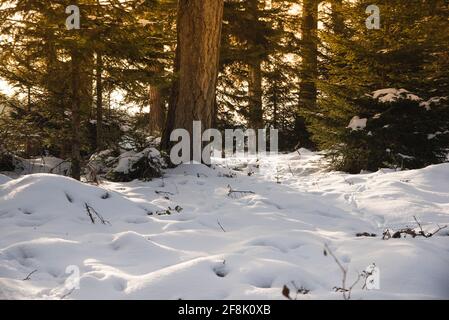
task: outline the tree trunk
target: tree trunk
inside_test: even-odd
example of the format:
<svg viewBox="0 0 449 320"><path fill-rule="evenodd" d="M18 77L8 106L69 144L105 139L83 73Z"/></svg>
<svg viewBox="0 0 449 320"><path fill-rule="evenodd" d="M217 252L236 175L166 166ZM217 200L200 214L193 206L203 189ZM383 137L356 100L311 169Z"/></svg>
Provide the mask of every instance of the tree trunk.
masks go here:
<svg viewBox="0 0 449 320"><path fill-rule="evenodd" d="M90 117L94 117L96 113L96 107L94 107L94 98L95 94L94 83L94 72L96 69L96 60L93 51L88 49L84 49L81 57L82 61L80 64L80 87L81 109L81 113Z"/></svg>
<svg viewBox="0 0 449 320"><path fill-rule="evenodd" d="M27 116L30 116L31 112L31 87L29 84L27 87ZM26 135L25 150L25 157L28 158L30 157L31 153L31 142L28 134Z"/></svg>
<svg viewBox="0 0 449 320"><path fill-rule="evenodd" d="M150 135L157 135L161 133L164 125L164 102L162 98L160 90L157 86L151 85L149 89L150 114L149 125Z"/></svg>
<svg viewBox="0 0 449 320"><path fill-rule="evenodd" d="M96 147L97 151L101 151L104 147L103 132L103 85L102 81L103 63L102 54L97 52L96 61L96 119Z"/></svg>
<svg viewBox="0 0 449 320"><path fill-rule="evenodd" d="M278 127L278 91L277 84L274 85L273 100L273 127L277 129Z"/></svg>
<svg viewBox="0 0 449 320"><path fill-rule="evenodd" d="M249 127L255 129L259 129L263 128L263 119L262 96L262 78L261 61L257 58L255 62L250 64L249 69L249 85L248 89L249 93Z"/></svg>
<svg viewBox="0 0 449 320"><path fill-rule="evenodd" d="M179 75L174 84L162 144L163 148L168 149L171 145L169 138L172 130L179 128L187 129L192 138L193 126L193 121L202 121L202 131L211 127L213 115L219 59L219 52L224 1L220 0L180 0L178 4L177 32L178 36L178 42L175 65L175 71Z"/></svg>
<svg viewBox="0 0 449 320"><path fill-rule="evenodd" d="M71 109L72 107L72 147L71 168L71 172L73 179L80 180L81 173L80 156L80 111L81 107L80 90L80 80L81 76L80 71L81 63L80 52L76 49L71 49L71 68L72 102Z"/></svg>
<svg viewBox="0 0 449 320"><path fill-rule="evenodd" d="M304 108L309 111L316 111L317 91L316 82L318 75L318 0L304 0L303 6L301 30L302 38L302 50L301 55L302 59L300 71L300 76L301 80L300 85L299 107Z"/></svg>
<svg viewBox="0 0 449 320"><path fill-rule="evenodd" d="M249 101L248 124L250 128L257 129L264 127L263 126L262 91L262 71L261 67L262 61L257 55L251 58L249 65L248 91ZM254 25L258 24L259 18L259 0L249 0L248 7L248 12ZM251 50L259 51L258 42L261 40L257 38L257 34L256 32L250 41Z"/></svg>

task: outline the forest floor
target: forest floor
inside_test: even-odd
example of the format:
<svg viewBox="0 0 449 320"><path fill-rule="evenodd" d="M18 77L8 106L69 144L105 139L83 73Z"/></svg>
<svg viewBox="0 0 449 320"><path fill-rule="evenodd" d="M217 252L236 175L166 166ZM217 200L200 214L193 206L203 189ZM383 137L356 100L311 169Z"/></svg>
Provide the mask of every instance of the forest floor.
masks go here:
<svg viewBox="0 0 449 320"><path fill-rule="evenodd" d="M348 269L348 286L373 262L379 269L379 290L363 290L364 278L353 287L352 299L430 299L449 298L449 228L443 229L433 236L382 240L382 232L388 228L394 231L407 227L420 231L416 218L427 233L449 223L449 163L408 171L381 170L377 172L354 175L323 170L320 155L302 149L298 152L264 157L252 164L240 159L227 159L211 168L200 165L184 165L166 171L164 178L146 182L114 183L104 181L99 187L80 183L66 177L43 174L29 175L13 179L0 174L0 298L67 299L285 299L282 293L284 285L290 288L292 299L342 299L342 294L333 288L342 286L342 273L332 254ZM66 284L79 270L79 289L74 290ZM355 236L365 232L376 236ZM295 287L302 290L297 296Z"/></svg>

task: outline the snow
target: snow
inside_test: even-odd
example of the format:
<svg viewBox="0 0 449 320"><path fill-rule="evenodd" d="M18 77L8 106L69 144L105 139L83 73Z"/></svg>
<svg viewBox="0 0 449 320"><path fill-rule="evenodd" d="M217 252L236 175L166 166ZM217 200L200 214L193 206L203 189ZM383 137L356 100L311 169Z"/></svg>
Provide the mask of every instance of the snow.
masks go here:
<svg viewBox="0 0 449 320"><path fill-rule="evenodd" d="M143 157L148 157L149 159L154 158L160 158L161 156L160 152L154 148L147 148L140 152L136 152L132 150L121 154L118 163L114 169L114 172L118 172L122 173L127 174L131 171L133 166Z"/></svg>
<svg viewBox="0 0 449 320"><path fill-rule="evenodd" d="M362 118L362 119L357 116L354 116L351 120L347 128L349 128L353 131L357 131L365 129L367 124L367 118Z"/></svg>
<svg viewBox="0 0 449 320"><path fill-rule="evenodd" d="M435 104L436 105L440 104L443 101L447 101L449 98L449 97L433 97L426 101L422 101L420 104L420 106L426 108L426 110L431 110L431 106Z"/></svg>
<svg viewBox="0 0 449 320"><path fill-rule="evenodd" d="M150 25L148 24L152 24L154 23L150 21L145 19L139 19L138 22L140 25L145 26Z"/></svg>
<svg viewBox="0 0 449 320"><path fill-rule="evenodd" d="M0 174L0 184L4 184L9 181L12 179L7 176L2 174Z"/></svg>
<svg viewBox="0 0 449 320"><path fill-rule="evenodd" d="M148 182L136 181L125 183L104 182L101 186L83 184L66 177L47 174L35 174L13 179L0 175L0 298L19 299L283 299L281 292L284 285L303 287L311 291L298 299L341 299L341 293L334 292L332 288L341 284L341 273L331 257L322 255L326 243L344 265L349 267L349 282L373 263L380 268L380 290L362 290L362 282L354 290L353 299L449 299L449 234L447 228L430 238L381 239L382 231L387 228L396 229L415 225L413 216L417 217L427 232L449 223L449 163L431 166L421 170L397 171L384 169L377 172L353 175L321 169L324 160L320 154L301 149L295 153L266 156L260 159L215 159L216 164L211 168L200 165L183 165L167 170L164 178ZM78 266L80 276L79 289L73 291L66 286L68 266ZM109 222L104 224L96 217L94 225L86 212L86 203ZM154 213L179 206L184 210L168 215L158 215ZM376 233L378 237L355 237L358 232ZM255 192L228 195L229 186L234 190Z"/></svg>
<svg viewBox="0 0 449 320"><path fill-rule="evenodd" d="M405 99L415 101L422 101L422 99L416 95L411 93L408 91L404 89L388 88L383 89L377 90L372 93L372 97L377 100L378 100L383 103L389 103L394 102L400 99Z"/></svg>

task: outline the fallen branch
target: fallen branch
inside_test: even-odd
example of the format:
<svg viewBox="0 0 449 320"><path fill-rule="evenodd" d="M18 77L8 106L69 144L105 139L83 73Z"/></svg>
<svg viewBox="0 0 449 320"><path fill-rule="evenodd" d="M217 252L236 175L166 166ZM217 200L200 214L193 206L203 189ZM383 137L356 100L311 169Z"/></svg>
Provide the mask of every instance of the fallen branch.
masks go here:
<svg viewBox="0 0 449 320"><path fill-rule="evenodd" d="M416 217L417 216L413 216L414 219L418 226L419 230L419 231L414 230L416 229L409 228L405 228L398 230L394 232L390 229L386 229L383 233L383 240L387 240L392 238L395 239L402 238L402 235L407 236L405 235L409 235L413 238L420 236L427 238L429 238L433 236L443 229L447 228L447 225L441 227L441 226L437 225L438 229L432 232L425 232L423 229L421 224Z"/></svg>
<svg viewBox="0 0 449 320"><path fill-rule="evenodd" d="M236 190L232 189L232 188L229 184L228 186L229 190L228 192L228 196L230 197L234 194L254 194L256 193L252 191L242 190Z"/></svg>
<svg viewBox="0 0 449 320"><path fill-rule="evenodd" d="M171 207L167 207L169 208L165 210L162 210L154 212L147 212L147 215L151 216L154 215L162 216L166 215L170 215L174 213L175 212L179 213L184 209L178 205L173 209Z"/></svg>
<svg viewBox="0 0 449 320"><path fill-rule="evenodd" d="M167 200L169 200L169 196L174 196L174 194L170 192L166 191L160 191L156 190L155 193L162 196Z"/></svg>
<svg viewBox="0 0 449 320"><path fill-rule="evenodd" d="M377 235L375 233L361 232L360 233L356 233L356 237L376 237Z"/></svg>

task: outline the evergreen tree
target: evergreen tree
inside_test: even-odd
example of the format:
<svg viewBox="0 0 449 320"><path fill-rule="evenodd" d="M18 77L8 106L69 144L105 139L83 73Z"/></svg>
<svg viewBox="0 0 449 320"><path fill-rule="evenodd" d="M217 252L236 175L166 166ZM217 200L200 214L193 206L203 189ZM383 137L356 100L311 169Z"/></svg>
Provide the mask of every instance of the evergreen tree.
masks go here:
<svg viewBox="0 0 449 320"><path fill-rule="evenodd" d="M431 101L440 101L427 110L423 107L430 98L437 97L447 91L444 85L446 76L441 73L434 73L430 70L443 70L444 61L442 52L447 52L448 46L447 35L430 31L447 27L447 6L441 1L418 1L412 5L407 1L380 1L381 30L369 30L365 25L365 10L370 3L366 1L343 2L334 14L328 14L324 20L326 27L320 34L323 45L323 57L320 68L322 75L319 82L320 96L317 112L310 113L308 117L311 121L314 138L321 148L327 150L334 168L352 172L358 172L363 169L374 170L383 166L413 168L444 161L442 154L448 146L444 134L439 134L437 140L427 142L427 137L437 132L446 132L444 123L448 120L446 103L444 99L435 98ZM385 88L396 88L397 100L384 103L373 98L373 92ZM354 116L367 120L367 127L356 130L347 127ZM411 93L417 94L422 100L413 101ZM335 17L342 16L339 24ZM407 89L410 93L405 93L399 89ZM345 23L343 29L341 23L342 19ZM416 110L420 103L422 109ZM414 140L420 143L409 143ZM433 119L441 119L432 123Z"/></svg>

